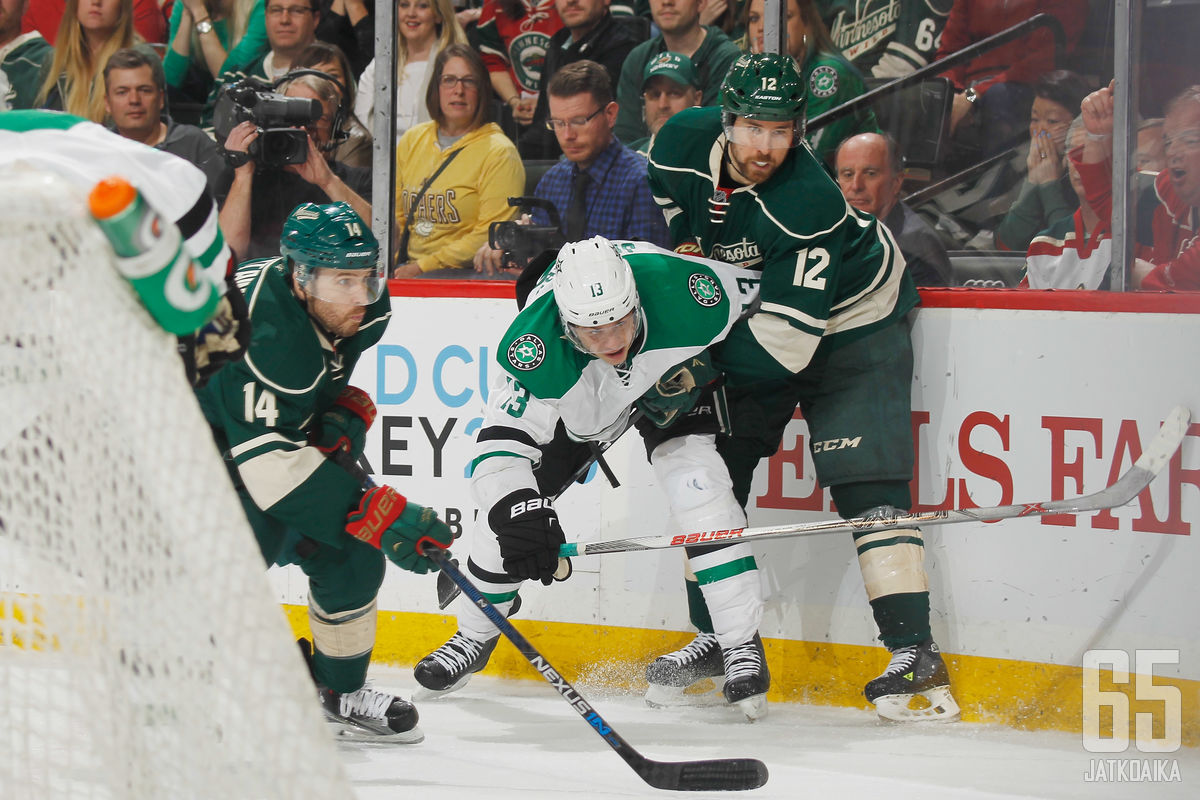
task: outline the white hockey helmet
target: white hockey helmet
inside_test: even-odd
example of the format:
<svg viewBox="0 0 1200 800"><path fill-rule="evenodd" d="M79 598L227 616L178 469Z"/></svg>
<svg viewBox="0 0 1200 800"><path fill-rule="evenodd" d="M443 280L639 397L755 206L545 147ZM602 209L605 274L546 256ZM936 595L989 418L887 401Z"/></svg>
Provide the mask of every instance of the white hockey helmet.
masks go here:
<svg viewBox="0 0 1200 800"><path fill-rule="evenodd" d="M637 312L635 334L641 327L640 304L636 285L631 268L609 240L596 235L590 239L566 244L559 251L556 268L552 277L552 286L563 327L570 341L583 352L590 353L571 327L590 328L617 322L632 312Z"/></svg>

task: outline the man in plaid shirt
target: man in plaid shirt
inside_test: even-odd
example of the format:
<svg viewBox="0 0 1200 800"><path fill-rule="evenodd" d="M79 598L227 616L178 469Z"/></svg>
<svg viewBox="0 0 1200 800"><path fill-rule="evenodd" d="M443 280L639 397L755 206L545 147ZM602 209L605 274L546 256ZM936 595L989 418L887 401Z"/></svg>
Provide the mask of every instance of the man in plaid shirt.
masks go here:
<svg viewBox="0 0 1200 800"><path fill-rule="evenodd" d="M548 170L537 185L533 196L550 201L558 209L568 241L578 241L598 235L609 239L640 239L668 248L669 234L661 211L654 202L647 179L647 160L643 155L623 145L612 133L618 111L607 71L594 61L583 60L564 66L551 79L547 87L550 111L549 121L565 157ZM501 271L502 252L484 245L475 256L476 269L489 275ZM535 225L550 225L548 213L536 208L532 215ZM576 196L582 191L582 203Z"/></svg>

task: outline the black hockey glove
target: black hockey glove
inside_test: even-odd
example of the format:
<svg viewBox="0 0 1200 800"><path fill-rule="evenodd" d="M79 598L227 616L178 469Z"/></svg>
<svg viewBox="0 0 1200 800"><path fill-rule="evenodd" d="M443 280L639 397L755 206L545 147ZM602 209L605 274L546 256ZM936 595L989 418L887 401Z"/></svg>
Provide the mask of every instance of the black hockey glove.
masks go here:
<svg viewBox="0 0 1200 800"><path fill-rule="evenodd" d="M678 417L690 411L700 397L703 387L721 377L721 373L713 366L710 351L704 350L669 370L641 397L636 402L636 407L658 428L666 428Z"/></svg>
<svg viewBox="0 0 1200 800"><path fill-rule="evenodd" d="M558 518L549 498L540 496L534 489L527 488L512 492L499 501L489 512L488 523L497 535L505 572L516 578L541 580L543 584L549 585L558 566L559 547L566 542Z"/></svg>

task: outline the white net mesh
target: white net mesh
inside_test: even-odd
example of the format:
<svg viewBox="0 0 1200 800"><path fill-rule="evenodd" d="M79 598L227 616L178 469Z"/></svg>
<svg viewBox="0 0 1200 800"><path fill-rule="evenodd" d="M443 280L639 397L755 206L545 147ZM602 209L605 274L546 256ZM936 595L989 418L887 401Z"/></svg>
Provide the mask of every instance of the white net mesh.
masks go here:
<svg viewBox="0 0 1200 800"><path fill-rule="evenodd" d="M0 795L11 800L30 798L338 798L351 796L332 738L323 723L313 687L267 581L263 562L181 367L172 338L157 328L115 271L108 243L86 214L83 196L59 179L11 166L0 172L0 555Z"/></svg>

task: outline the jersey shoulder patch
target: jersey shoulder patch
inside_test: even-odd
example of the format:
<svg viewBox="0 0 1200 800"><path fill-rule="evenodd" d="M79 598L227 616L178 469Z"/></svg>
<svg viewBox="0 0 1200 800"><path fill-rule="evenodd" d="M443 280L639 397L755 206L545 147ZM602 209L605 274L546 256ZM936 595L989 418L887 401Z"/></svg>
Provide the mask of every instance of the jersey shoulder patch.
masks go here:
<svg viewBox="0 0 1200 800"><path fill-rule="evenodd" d="M563 335L557 309L552 292L546 291L536 297L531 296L525 308L519 313L502 338L496 354L497 361L504 370L515 378L535 397L545 400L559 399L577 383L588 358L577 351Z"/></svg>
<svg viewBox="0 0 1200 800"><path fill-rule="evenodd" d="M639 289L639 296L646 321L646 349L693 348L702 349L720 337L731 321L731 298L712 269L698 260L691 260L663 252L659 254L643 252L625 254Z"/></svg>

